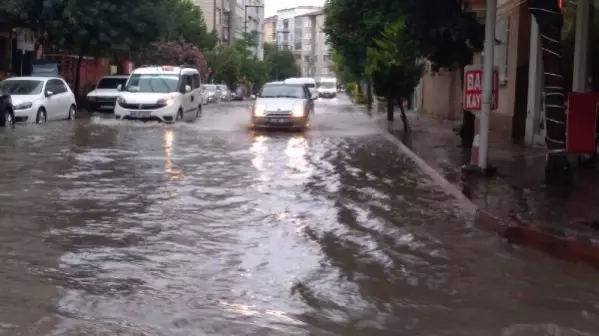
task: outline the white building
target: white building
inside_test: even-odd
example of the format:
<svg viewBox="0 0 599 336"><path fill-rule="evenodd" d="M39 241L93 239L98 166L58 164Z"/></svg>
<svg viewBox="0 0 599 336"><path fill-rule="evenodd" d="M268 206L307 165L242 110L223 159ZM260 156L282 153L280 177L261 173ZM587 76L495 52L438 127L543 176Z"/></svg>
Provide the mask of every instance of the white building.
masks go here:
<svg viewBox="0 0 599 336"><path fill-rule="evenodd" d="M297 15L294 20L294 38L293 49L297 62L300 67L302 72L302 76L317 78L331 76L332 72L331 48L327 43L325 35L323 31L325 17L321 9L303 14Z"/></svg>
<svg viewBox="0 0 599 336"><path fill-rule="evenodd" d="M219 43L223 43L232 44L235 40L243 37L244 32L256 32L259 37L259 44L254 52L261 60L263 57L263 43L261 31L264 19L264 4L263 0L192 0L202 10L208 31L215 31L217 35Z"/></svg>
<svg viewBox="0 0 599 336"><path fill-rule="evenodd" d="M302 15L322 9L322 7L314 6L301 6L292 8L279 10L276 14L277 19L276 26L276 44L281 49L287 49L292 51L294 50L295 32L296 34L295 20L296 16Z"/></svg>

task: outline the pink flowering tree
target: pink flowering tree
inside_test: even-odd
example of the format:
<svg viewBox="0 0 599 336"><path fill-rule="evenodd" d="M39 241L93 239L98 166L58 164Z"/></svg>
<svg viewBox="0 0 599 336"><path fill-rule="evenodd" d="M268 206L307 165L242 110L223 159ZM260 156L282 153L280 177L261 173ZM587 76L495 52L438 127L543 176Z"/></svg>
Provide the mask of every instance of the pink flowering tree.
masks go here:
<svg viewBox="0 0 599 336"><path fill-rule="evenodd" d="M206 59L203 53L198 47L191 43L169 42L154 42L140 52L136 60L137 65L149 64L162 65L169 65L176 66L185 64L186 65L193 65L200 71L203 81L206 81L210 76L211 70L208 66Z"/></svg>

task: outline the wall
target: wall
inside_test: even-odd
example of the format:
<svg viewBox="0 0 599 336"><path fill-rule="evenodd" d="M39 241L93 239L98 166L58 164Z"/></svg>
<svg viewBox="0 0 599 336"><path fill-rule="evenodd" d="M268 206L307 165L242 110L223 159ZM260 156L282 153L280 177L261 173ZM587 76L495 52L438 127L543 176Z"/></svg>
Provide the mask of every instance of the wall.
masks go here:
<svg viewBox="0 0 599 336"><path fill-rule="evenodd" d="M276 41L276 18L268 18L267 20L266 18L263 27L263 39L265 43L275 43Z"/></svg>
<svg viewBox="0 0 599 336"><path fill-rule="evenodd" d="M526 114L526 99L522 102L521 95L516 93L528 84L519 77L520 83L516 80L523 68L527 68L528 58L528 50L530 19L527 7L517 0L504 0L499 3L497 17L497 31L496 36L498 40L507 40L505 44L495 47L495 65L499 67L502 84L499 90L499 109L491 114L491 129L495 132L511 135L513 131L521 122L525 122L525 118L520 122L522 110ZM458 120L462 118L462 91L460 75L459 71L451 71L443 70L437 74L426 72L422 79L421 84L422 107L426 113L437 118L452 120ZM501 28L508 21L504 35ZM480 62L480 58L475 57L475 63Z"/></svg>

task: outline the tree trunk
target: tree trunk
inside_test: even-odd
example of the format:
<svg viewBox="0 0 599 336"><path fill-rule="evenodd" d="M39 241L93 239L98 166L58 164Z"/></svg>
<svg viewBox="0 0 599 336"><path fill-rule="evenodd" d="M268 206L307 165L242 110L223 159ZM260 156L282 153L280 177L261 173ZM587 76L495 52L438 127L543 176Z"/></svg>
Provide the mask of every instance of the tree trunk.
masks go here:
<svg viewBox="0 0 599 336"><path fill-rule="evenodd" d="M537 21L541 38L545 100L545 114L546 140L547 151L545 171L545 183L550 184L568 184L572 182L572 169L566 151L566 125L565 100L563 82L561 38L561 31L563 24L563 15L558 6L558 1L536 0L528 0L530 12Z"/></svg>
<svg viewBox="0 0 599 336"><path fill-rule="evenodd" d="M392 97L386 97L387 109L387 120L390 121L394 121L394 98Z"/></svg>
<svg viewBox="0 0 599 336"><path fill-rule="evenodd" d="M74 82L74 91L76 99L79 105L80 95L80 82L81 66L83 58L83 48L80 48L79 51L76 64L76 70Z"/></svg>
<svg viewBox="0 0 599 336"><path fill-rule="evenodd" d="M410 128L404 106L403 102L400 101L399 107L401 112L401 116L402 122L404 126L404 131L407 132L411 129Z"/></svg>

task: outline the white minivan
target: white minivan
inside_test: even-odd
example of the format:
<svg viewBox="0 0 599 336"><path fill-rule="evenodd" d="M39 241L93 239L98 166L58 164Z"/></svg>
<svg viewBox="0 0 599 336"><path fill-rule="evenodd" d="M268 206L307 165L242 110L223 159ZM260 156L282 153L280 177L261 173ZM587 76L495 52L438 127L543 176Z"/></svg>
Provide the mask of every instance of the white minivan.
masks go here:
<svg viewBox="0 0 599 336"><path fill-rule="evenodd" d="M170 123L186 120L193 120L201 115L202 109L201 77L199 71L192 67L180 66L144 66L134 70L124 86L118 85L119 94L114 111L115 119L133 119L147 121L151 120Z"/></svg>

